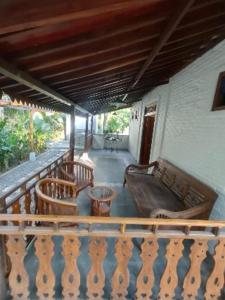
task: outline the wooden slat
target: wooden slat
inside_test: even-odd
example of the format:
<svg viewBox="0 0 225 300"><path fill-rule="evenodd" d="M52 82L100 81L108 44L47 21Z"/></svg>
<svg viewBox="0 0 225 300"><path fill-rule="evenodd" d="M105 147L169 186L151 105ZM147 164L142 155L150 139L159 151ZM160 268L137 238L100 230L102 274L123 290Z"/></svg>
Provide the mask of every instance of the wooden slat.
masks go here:
<svg viewBox="0 0 225 300"><path fill-rule="evenodd" d="M201 271L200 273L202 261L204 260L206 256L206 252L208 248L208 241L206 240L196 240L192 246L191 245L190 262L190 268L184 280L183 289L183 295L184 299L195 300L198 295L198 290L200 286L201 282Z"/></svg>
<svg viewBox="0 0 225 300"><path fill-rule="evenodd" d="M119 238L116 242L115 250L115 254L117 261L117 266L113 275L112 280L112 291L111 296L113 300L124 299L127 295L127 289L129 284L130 276L128 268L128 263L132 255L132 251L133 245L132 240L128 238Z"/></svg>
<svg viewBox="0 0 225 300"><path fill-rule="evenodd" d="M193 4L195 0L189 0L187 1L181 1L175 11L169 23L165 28L158 42L153 49L150 54L140 71L137 75L131 87L135 87L147 69L153 61L165 44L175 30L178 25L181 21L184 16Z"/></svg>
<svg viewBox="0 0 225 300"><path fill-rule="evenodd" d="M183 247L183 240L181 239L170 239L165 256L167 261L165 269L160 282L160 294L159 292L160 299L174 299L175 293L175 289L178 284L177 268L178 262L182 255Z"/></svg>
<svg viewBox="0 0 225 300"><path fill-rule="evenodd" d="M64 258L65 262L65 267L62 276L62 293L64 297L64 299L76 299L79 297L80 275L79 270L77 265L77 261L79 254L80 243L79 239L72 236L65 236L62 245L63 251L62 249L62 254Z"/></svg>
<svg viewBox="0 0 225 300"><path fill-rule="evenodd" d="M39 268L36 277L37 294L40 299L53 299L54 295L55 277L54 273L52 269L52 263L51 265L53 254L54 256L54 245L51 236L38 236L35 242L35 252L37 257L39 261Z"/></svg>
<svg viewBox="0 0 225 300"><path fill-rule="evenodd" d="M136 284L137 290L136 295L137 299L145 300L146 299L151 299L152 293L152 289L154 285L154 275L153 268L155 260L157 256L158 248L158 244L157 239L155 239L145 238L141 246L141 252L140 256L142 260L142 266L137 278L137 282Z"/></svg>
<svg viewBox="0 0 225 300"><path fill-rule="evenodd" d="M68 76L72 74L85 71L85 69L87 73L89 69L103 65L111 64L124 60L128 60L133 57L146 57L149 47L144 47L146 48L141 48L133 51L132 47L130 50L124 51L121 49L117 51L111 53L107 53L107 55L95 55L97 56L90 58L92 59L85 59L80 61L77 65L73 65L72 63L65 65L64 67L52 68L47 72L48 71L37 72L39 73L33 72L37 76L41 76L42 79L49 80L49 79L64 75L64 76Z"/></svg>
<svg viewBox="0 0 225 300"><path fill-rule="evenodd" d="M16 236L12 235L8 237L7 246L7 253L10 259L11 267L10 273L9 276L9 283L11 294L14 300L28 299L29 297L29 293L28 289L29 285L28 275L25 269L24 264L24 259L26 255L26 244L24 239L23 236L17 237L19 236Z"/></svg>
<svg viewBox="0 0 225 300"><path fill-rule="evenodd" d="M221 295L221 291L224 287L225 283L224 272L225 274L225 241L220 240L216 246L215 249L215 253L213 258L214 260L214 267L207 281L206 288L205 298L207 299L214 300L218 300Z"/></svg>
<svg viewBox="0 0 225 300"><path fill-rule="evenodd" d="M132 54L136 54L143 50L149 51L151 48L151 41L157 37L157 32L152 35L152 39L148 36L143 38L143 37L136 40L132 40L129 42L122 44L119 40L114 42L115 46L111 47L107 43L98 45L95 49L91 44L91 47L86 47L80 51L80 55L77 49L72 49L71 53L60 53L54 60L54 57L45 57L38 61L37 62L32 60L32 63L29 64L25 62L25 64L29 72L34 72L34 74L44 70L47 72L50 70L55 70L59 67L61 68L65 67L67 68L71 66L77 64L80 68L85 61L88 66L91 65L91 61L93 61L92 64L99 61L103 62L110 59L110 58L124 56L124 55L128 56Z"/></svg>
<svg viewBox="0 0 225 300"><path fill-rule="evenodd" d="M27 73L18 69L6 61L4 59L0 58L0 72L6 76L21 83L22 84L40 92L41 93L51 97L52 98L66 105L74 105L74 102L55 91L38 80L33 78L30 74ZM76 108L80 110L81 112L85 112L87 111L83 109L78 106Z"/></svg>
<svg viewBox="0 0 225 300"><path fill-rule="evenodd" d="M68 1L50 0L47 3L43 0L41 0L37 3L24 0L20 7L27 8L19 10L16 5L7 6L4 2L0 6L1 27L0 34L4 34L10 32L21 31L25 29L55 24L88 17L96 17L101 14L104 14L108 12L113 12L130 9L135 9L142 6L144 7L150 3L153 3L159 1L149 0L122 0L94 1L88 4L88 6L84 5L82 0L70 4L68 10ZM11 19L7 18L9 10L14 21L12 24Z"/></svg>
<svg viewBox="0 0 225 300"><path fill-rule="evenodd" d="M89 254L91 262L91 267L89 272L87 276L87 295L90 299L94 299L99 300L103 299L104 291L103 289L105 285L105 275L103 267L104 260L107 253L107 247L106 242L104 238L92 238L89 243Z"/></svg>

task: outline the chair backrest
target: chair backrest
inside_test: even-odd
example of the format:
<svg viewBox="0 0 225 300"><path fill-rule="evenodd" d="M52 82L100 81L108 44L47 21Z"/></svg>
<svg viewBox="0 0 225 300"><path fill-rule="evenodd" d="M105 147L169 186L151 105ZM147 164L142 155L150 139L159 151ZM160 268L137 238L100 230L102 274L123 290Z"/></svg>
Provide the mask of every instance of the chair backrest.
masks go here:
<svg viewBox="0 0 225 300"><path fill-rule="evenodd" d="M84 188L89 185L93 187L93 179L94 181L93 172L93 168L82 163L77 161L69 161L67 162L63 162L60 167L60 172L59 172L61 180L62 179L67 180L74 183L77 187L79 191L82 186Z"/></svg>
<svg viewBox="0 0 225 300"><path fill-rule="evenodd" d="M72 183L64 180L52 178L46 178L41 180L36 184L35 188L38 200L37 210L38 208L38 214L42 214L65 215L76 215L78 211L76 203L74 201L76 198L77 191L75 185Z"/></svg>
<svg viewBox="0 0 225 300"><path fill-rule="evenodd" d="M163 183L165 185L178 196L179 199L184 202L185 206L188 208L193 207L204 202L210 202L212 208L215 201L218 196L216 192L211 188L197 179L165 160L159 158L158 163L158 167L153 170L153 174L160 179Z"/></svg>

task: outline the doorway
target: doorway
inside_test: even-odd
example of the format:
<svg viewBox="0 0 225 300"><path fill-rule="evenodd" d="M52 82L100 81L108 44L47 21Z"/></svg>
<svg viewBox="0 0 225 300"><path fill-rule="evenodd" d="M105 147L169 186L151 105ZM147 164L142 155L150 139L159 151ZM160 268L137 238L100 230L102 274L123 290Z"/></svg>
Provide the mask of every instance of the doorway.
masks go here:
<svg viewBox="0 0 225 300"><path fill-rule="evenodd" d="M142 164L149 164L151 150L152 144L153 134L155 121L156 111L156 105L152 105L154 106L146 107L145 110L143 125L142 138L140 156L139 163Z"/></svg>

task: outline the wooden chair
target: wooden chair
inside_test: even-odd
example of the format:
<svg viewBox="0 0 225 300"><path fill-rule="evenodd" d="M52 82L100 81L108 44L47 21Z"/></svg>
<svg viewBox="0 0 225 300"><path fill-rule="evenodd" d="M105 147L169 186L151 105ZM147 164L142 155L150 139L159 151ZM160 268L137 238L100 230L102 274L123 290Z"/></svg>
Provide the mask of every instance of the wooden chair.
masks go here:
<svg viewBox="0 0 225 300"><path fill-rule="evenodd" d="M60 168L60 170L59 175L61 179L73 182L77 189L77 194L84 189L89 186L92 187L94 186L94 183L93 168L82 163L77 161L69 161L67 162L63 162Z"/></svg>
<svg viewBox="0 0 225 300"><path fill-rule="evenodd" d="M46 178L37 182L35 188L38 200L37 205L37 213L44 215L48 214L55 215L78 215L78 210L77 206L76 201L77 190L74 184L70 182L64 180L52 178Z"/></svg>

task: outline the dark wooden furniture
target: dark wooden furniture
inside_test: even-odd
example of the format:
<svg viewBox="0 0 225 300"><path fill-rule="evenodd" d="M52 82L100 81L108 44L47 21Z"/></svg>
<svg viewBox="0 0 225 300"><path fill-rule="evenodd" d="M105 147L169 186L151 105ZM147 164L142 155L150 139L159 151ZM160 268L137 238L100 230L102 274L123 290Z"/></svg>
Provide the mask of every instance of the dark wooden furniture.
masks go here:
<svg viewBox="0 0 225 300"><path fill-rule="evenodd" d="M111 203L115 197L117 195L116 194L115 190L109 187L103 186L98 186L91 188L88 192L88 194L91 200L91 215L94 216L110 216L110 213Z"/></svg>
<svg viewBox="0 0 225 300"><path fill-rule="evenodd" d="M36 184L35 188L38 200L37 205L37 210L38 214L47 215L78 215L78 210L77 206L76 201L77 190L74 184L70 182L58 179L52 178L46 178L41 180Z"/></svg>
<svg viewBox="0 0 225 300"><path fill-rule="evenodd" d="M68 162L63 162L60 168L60 173L59 171L60 177L61 179L73 182L76 187L77 193L78 193L84 189L89 186L92 187L94 186L94 181L93 168L82 163L77 161L66 161Z"/></svg>
<svg viewBox="0 0 225 300"><path fill-rule="evenodd" d="M148 165L129 165L125 171L124 186L126 182L133 196L141 217L154 217L177 218L193 218L206 219L208 218L214 203L217 197L217 195L211 188L165 160L160 159Z"/></svg>

